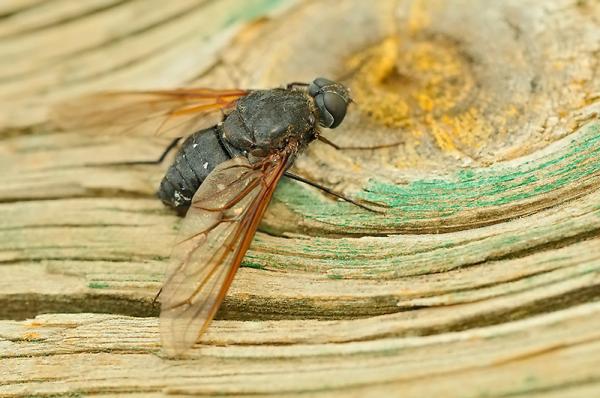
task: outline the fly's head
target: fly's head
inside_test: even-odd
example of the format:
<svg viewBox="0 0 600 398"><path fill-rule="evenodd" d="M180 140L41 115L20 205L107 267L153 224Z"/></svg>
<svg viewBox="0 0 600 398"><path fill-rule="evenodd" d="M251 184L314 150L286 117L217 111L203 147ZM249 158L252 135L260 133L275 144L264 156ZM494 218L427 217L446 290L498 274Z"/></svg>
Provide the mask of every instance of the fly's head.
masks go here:
<svg viewBox="0 0 600 398"><path fill-rule="evenodd" d="M341 84L322 77L320 77L311 82L308 88L308 92L313 99L319 114L319 124L323 127L332 129L340 125L346 114L348 104L353 101L350 96L349 91L346 87Z"/></svg>

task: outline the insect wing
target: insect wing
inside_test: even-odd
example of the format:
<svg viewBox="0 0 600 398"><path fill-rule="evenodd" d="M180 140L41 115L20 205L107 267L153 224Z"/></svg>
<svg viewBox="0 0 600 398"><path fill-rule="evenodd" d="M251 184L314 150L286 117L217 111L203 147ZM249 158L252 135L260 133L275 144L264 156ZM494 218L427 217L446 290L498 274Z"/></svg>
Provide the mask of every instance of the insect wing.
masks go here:
<svg viewBox="0 0 600 398"><path fill-rule="evenodd" d="M171 137L181 137L211 126L221 121L224 113L235 107L237 100L250 92L245 90L218 90L199 88L168 90L107 92L82 97L60 103L51 109L50 120L58 127L65 130L78 130L105 135L112 134L125 134L145 136L157 135Z"/></svg>
<svg viewBox="0 0 600 398"><path fill-rule="evenodd" d="M247 250L279 179L283 173L287 159L269 160L252 167L246 158L235 158L218 166L206 179L195 194L180 231L177 243L173 251L166 281L160 294L162 306L160 318L161 337L164 350L170 356L180 355L192 346L206 329L217 311Z"/></svg>

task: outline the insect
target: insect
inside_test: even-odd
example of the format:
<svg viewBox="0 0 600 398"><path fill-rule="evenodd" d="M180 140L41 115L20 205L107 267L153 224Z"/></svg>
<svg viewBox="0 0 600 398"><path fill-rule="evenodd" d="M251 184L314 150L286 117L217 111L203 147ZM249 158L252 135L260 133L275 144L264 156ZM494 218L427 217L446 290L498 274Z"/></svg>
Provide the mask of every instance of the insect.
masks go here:
<svg viewBox="0 0 600 398"><path fill-rule="evenodd" d="M307 183L363 208L370 209L365 205L287 171L298 154L316 139L340 148L320 135L320 128L336 128L342 123L351 100L349 91L344 85L325 78L318 78L310 83L292 83L283 88L264 90L218 90L198 88L152 91L106 93L79 100L70 106L79 109L72 113L66 105L54 112L55 120L64 127L99 128L107 134L114 125L119 133L159 134L177 137L156 162L128 162L124 164L161 162L170 150L176 147L180 137L186 136L160 185L157 195L168 206L185 216L172 254L166 280L160 292L161 305L160 324L163 348L168 355L181 355L194 344L210 324L227 292L256 231L279 180L285 176ZM91 109L86 114L80 109Z"/></svg>

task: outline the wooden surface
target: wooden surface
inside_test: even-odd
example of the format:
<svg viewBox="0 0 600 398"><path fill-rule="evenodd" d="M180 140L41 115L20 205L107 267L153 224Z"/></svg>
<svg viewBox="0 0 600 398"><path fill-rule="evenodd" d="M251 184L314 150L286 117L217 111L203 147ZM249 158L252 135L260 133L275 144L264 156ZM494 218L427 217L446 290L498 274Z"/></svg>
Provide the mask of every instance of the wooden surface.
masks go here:
<svg viewBox="0 0 600 398"><path fill-rule="evenodd" d="M210 395L472 397L592 397L600 395L600 5L593 1L353 1L109 0L9 0L0 2L0 316L0 397ZM48 107L56 101L99 89L156 88L196 84L218 87L270 87L323 75L343 79L351 88L356 102L343 126L325 135L340 145L371 145L401 141L400 146L373 151L337 151L316 142L296 163L296 172L353 196L389 204L386 215L369 214L295 182L283 181L214 325L186 359L175 361L161 358L154 295L159 288L179 220L152 196L165 166L108 166L108 162L157 158L166 140L83 135L75 131L58 131L47 122Z"/></svg>

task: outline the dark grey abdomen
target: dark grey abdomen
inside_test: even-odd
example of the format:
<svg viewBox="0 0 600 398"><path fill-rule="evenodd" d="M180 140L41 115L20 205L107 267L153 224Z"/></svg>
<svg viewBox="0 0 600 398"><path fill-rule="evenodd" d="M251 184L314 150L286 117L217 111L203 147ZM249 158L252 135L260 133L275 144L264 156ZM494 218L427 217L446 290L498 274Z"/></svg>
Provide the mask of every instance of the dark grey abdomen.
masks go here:
<svg viewBox="0 0 600 398"><path fill-rule="evenodd" d="M184 214L190 206L192 197L209 173L219 164L231 158L224 146L218 138L218 126L199 131L193 134L186 139L179 150L173 163L167 171L160 185L157 195L165 204L173 208L180 214Z"/></svg>

